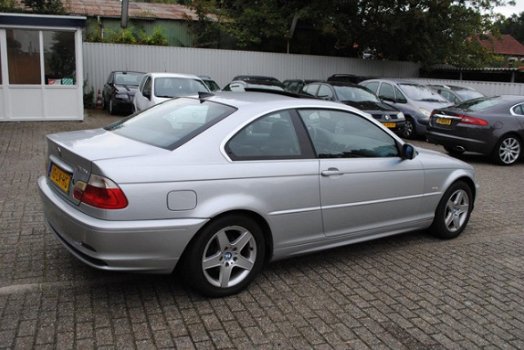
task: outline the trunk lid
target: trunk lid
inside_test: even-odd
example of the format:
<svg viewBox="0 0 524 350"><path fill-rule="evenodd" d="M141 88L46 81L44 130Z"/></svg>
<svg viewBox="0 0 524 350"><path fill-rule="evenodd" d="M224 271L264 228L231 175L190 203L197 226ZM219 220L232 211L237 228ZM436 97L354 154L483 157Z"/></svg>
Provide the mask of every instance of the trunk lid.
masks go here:
<svg viewBox="0 0 524 350"><path fill-rule="evenodd" d="M98 160L140 156L147 154L155 154L169 152L165 150L120 136L103 129L94 129L53 134L47 135L48 156L47 175L57 193L75 204L80 202L73 197L73 190L74 184L78 181L82 181L87 182L92 171L93 163Z"/></svg>

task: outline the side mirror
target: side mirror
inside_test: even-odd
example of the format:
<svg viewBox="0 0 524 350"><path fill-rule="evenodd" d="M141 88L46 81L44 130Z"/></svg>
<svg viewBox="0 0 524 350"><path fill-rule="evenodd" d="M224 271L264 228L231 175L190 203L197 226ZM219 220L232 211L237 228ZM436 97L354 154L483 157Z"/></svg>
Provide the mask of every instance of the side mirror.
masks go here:
<svg viewBox="0 0 524 350"><path fill-rule="evenodd" d="M417 153L414 147L410 144L407 143L402 145L402 149L401 154L402 159L407 160L405 159L409 160L414 159Z"/></svg>

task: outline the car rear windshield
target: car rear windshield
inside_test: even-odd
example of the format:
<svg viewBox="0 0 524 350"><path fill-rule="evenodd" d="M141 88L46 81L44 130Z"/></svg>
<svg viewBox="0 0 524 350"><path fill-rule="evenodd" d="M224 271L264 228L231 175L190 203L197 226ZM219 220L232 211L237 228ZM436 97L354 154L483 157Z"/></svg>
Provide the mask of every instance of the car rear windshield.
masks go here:
<svg viewBox="0 0 524 350"><path fill-rule="evenodd" d="M107 130L122 136L165 149L172 150L180 146L213 125L237 110L230 106L208 101L189 98L178 98L159 104L136 115L113 124L105 128Z"/></svg>
<svg viewBox="0 0 524 350"><path fill-rule="evenodd" d="M115 84L122 85L127 85L138 86L140 83L144 75L144 73L132 72L119 72L115 73Z"/></svg>
<svg viewBox="0 0 524 350"><path fill-rule="evenodd" d="M504 101L501 97L489 97L485 98L481 98L463 102L455 107L469 111L481 111L486 110L494 106L495 106Z"/></svg>

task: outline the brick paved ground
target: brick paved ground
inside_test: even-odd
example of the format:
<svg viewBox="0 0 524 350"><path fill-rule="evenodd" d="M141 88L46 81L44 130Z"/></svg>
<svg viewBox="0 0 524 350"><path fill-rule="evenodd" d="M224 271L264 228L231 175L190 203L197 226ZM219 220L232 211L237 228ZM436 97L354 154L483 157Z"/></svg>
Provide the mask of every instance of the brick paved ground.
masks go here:
<svg viewBox="0 0 524 350"><path fill-rule="evenodd" d="M481 188L476 207L467 230L457 240L439 241L422 232L417 232L279 262L268 266L248 290L236 296L210 300L191 294L172 276L150 276L101 272L85 266L70 255L46 229L36 188L37 177L44 174L45 160L44 135L56 131L96 127L107 123L115 118L91 115L84 122L0 123L0 348L178 348L182 349L235 348L285 349L289 348L386 349L524 348L524 202L521 197L524 192L524 163L511 167L496 167L479 157L464 158L476 167Z"/></svg>

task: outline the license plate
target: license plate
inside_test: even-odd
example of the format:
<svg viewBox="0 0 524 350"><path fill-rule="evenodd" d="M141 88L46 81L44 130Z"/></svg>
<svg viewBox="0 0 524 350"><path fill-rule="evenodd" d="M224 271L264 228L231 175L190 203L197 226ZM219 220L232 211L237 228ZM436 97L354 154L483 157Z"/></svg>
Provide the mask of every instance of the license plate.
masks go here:
<svg viewBox="0 0 524 350"><path fill-rule="evenodd" d="M383 123L384 126L388 128L394 128L396 127L396 123L392 122L387 122Z"/></svg>
<svg viewBox="0 0 524 350"><path fill-rule="evenodd" d="M53 165L52 163L50 172L49 177L53 183L54 183L62 190L67 193L68 193L71 180L71 174L68 173L63 170L54 164Z"/></svg>
<svg viewBox="0 0 524 350"><path fill-rule="evenodd" d="M451 125L451 119L441 118L437 118L436 121L437 124L443 125L447 125L447 126Z"/></svg>

